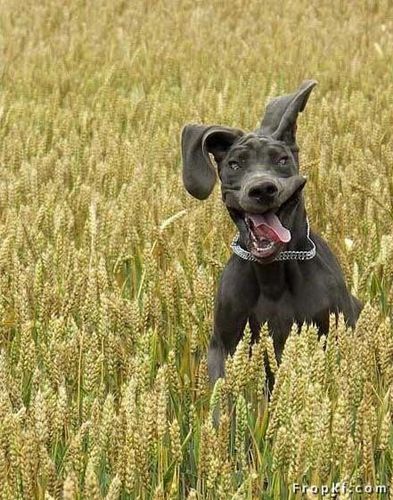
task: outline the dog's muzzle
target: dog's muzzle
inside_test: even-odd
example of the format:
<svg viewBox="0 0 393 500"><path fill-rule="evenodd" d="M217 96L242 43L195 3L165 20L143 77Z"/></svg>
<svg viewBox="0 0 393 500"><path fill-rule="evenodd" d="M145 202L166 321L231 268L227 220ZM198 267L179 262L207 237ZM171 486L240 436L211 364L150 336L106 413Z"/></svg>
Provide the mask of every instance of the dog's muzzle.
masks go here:
<svg viewBox="0 0 393 500"><path fill-rule="evenodd" d="M246 181L241 190L239 200L248 234L247 246L252 255L258 260L265 261L275 257L291 239L290 228L286 227L280 217L286 208L290 205L291 201L295 201L306 183L306 179L297 175L286 178L275 178L266 176L254 175Z"/></svg>

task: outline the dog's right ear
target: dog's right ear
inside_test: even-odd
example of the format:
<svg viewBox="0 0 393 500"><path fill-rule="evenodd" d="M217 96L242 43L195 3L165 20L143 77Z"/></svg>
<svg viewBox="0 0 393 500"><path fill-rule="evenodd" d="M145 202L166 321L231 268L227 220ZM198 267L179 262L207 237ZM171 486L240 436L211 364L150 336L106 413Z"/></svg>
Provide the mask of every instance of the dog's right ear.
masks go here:
<svg viewBox="0 0 393 500"><path fill-rule="evenodd" d="M181 136L181 142L183 166L183 182L186 189L192 196L201 200L206 199L211 193L214 187L217 177L215 169L209 157L210 152L218 163L222 160L233 143L245 133L241 130L217 125L208 126L193 124L189 124L183 128Z"/></svg>
<svg viewBox="0 0 393 500"><path fill-rule="evenodd" d="M268 104L259 130L261 134L271 136L273 139L285 141L291 149L296 153L298 149L296 142L296 123L298 115L303 111L313 88L317 85L317 81L313 80L305 80L295 92L293 93L273 98Z"/></svg>

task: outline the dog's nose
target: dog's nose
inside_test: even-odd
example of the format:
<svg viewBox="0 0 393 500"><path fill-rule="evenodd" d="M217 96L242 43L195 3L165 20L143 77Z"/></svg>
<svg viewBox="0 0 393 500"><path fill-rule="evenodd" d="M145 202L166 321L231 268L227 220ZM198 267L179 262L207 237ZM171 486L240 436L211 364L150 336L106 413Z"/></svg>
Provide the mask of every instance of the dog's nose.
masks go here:
<svg viewBox="0 0 393 500"><path fill-rule="evenodd" d="M271 201L275 198L278 193L278 188L275 183L269 181L265 181L257 185L250 187L248 193L249 198L254 199L259 202L267 202Z"/></svg>

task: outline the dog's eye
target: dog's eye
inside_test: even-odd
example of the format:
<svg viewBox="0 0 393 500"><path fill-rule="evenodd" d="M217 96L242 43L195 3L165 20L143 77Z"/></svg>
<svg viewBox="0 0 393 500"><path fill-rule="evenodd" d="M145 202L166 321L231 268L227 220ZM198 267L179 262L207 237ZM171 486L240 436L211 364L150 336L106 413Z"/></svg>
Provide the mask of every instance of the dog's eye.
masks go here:
<svg viewBox="0 0 393 500"><path fill-rule="evenodd" d="M282 156L277 159L277 163L281 165L283 165L287 164L289 157L285 155L286 156Z"/></svg>
<svg viewBox="0 0 393 500"><path fill-rule="evenodd" d="M228 162L229 167L234 170L238 170L240 167L239 163L237 161L233 160Z"/></svg>

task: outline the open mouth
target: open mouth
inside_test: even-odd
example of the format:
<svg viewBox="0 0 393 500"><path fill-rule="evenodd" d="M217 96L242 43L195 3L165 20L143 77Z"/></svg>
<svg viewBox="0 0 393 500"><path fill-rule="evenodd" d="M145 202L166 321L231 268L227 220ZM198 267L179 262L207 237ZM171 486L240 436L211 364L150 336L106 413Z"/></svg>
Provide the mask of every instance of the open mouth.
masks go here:
<svg viewBox="0 0 393 500"><path fill-rule="evenodd" d="M245 211L238 214L244 221L248 234L248 238L247 245L250 252L255 258L261 261L271 261L283 248L291 239L291 233L289 229L282 224L282 217L294 208L298 201L300 189L287 199L280 207L271 209L262 213L253 213Z"/></svg>
<svg viewBox="0 0 393 500"><path fill-rule="evenodd" d="M291 234L289 230L283 226L277 214L271 210L261 214L245 213L244 216L245 223L249 234L249 249L253 256L259 259L266 259L275 255L281 250L284 244L289 242L291 238Z"/></svg>

